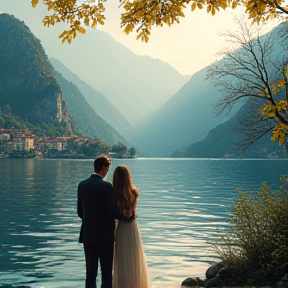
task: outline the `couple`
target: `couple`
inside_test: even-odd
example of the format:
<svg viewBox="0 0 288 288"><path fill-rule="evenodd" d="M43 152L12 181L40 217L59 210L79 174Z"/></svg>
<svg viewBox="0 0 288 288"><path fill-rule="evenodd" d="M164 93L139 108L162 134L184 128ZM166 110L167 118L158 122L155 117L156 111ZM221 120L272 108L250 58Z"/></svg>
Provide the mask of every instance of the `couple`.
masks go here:
<svg viewBox="0 0 288 288"><path fill-rule="evenodd" d="M138 191L132 184L130 172L126 166L121 165L116 168L113 175L113 186L108 182L103 180L108 172L111 162L106 156L101 155L94 160L94 173L87 179L80 182L78 188L77 215L82 219L82 224L79 238L79 242L83 244L86 263L86 288L95 288L98 266L98 260L100 260L102 285L101 288L112 288L112 280L113 282L113 288L148 288L148 271L144 253L142 247L142 241L137 227L136 218L136 210ZM115 219L119 219L115 235L115 252L114 249L114 241ZM113 268L113 281L112 278L112 266Z"/></svg>

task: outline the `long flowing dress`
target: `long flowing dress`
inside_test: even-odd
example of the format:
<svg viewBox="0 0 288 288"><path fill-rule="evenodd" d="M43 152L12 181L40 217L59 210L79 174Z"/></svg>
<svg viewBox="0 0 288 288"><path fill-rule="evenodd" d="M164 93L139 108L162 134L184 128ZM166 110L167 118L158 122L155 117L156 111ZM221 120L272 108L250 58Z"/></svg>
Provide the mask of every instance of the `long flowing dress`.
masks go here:
<svg viewBox="0 0 288 288"><path fill-rule="evenodd" d="M140 233L136 221L131 222L125 221L120 220L118 223L115 238L114 262L113 277L113 288L148 288L149 282L148 270L144 252L142 245L142 241ZM136 210L136 202L130 212Z"/></svg>

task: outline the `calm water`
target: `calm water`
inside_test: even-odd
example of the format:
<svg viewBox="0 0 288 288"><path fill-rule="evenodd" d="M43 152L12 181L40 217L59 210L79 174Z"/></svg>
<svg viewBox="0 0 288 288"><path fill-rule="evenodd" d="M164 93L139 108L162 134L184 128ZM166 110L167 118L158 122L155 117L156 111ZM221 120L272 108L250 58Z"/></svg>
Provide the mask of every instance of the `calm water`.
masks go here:
<svg viewBox="0 0 288 288"><path fill-rule="evenodd" d="M236 197L236 188L241 187L256 191L263 179L273 186L279 184L279 175L288 173L288 160L237 160L177 159L134 159L132 160L114 160L107 177L109 181L117 164L125 164L130 168L134 185L140 188L140 197L138 202L137 219L145 250L152 287L178 287L185 278L193 276L203 277L206 270L215 258L215 254L209 243L221 230L226 225L232 199ZM63 288L84 287L85 264L82 245L77 243L80 224L76 211L77 182L89 176L92 171L93 160L70 160L0 159L0 284L28 285L32 287L59 287Z"/></svg>

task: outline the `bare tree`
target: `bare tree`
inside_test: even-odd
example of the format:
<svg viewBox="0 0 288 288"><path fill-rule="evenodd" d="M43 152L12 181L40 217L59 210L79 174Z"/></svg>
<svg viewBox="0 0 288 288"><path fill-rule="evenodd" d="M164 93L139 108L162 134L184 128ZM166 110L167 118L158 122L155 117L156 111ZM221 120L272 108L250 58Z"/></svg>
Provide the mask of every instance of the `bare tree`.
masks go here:
<svg viewBox="0 0 288 288"><path fill-rule="evenodd" d="M220 114L225 110L228 114L235 104L240 102L245 103L249 98L249 103L251 108L242 119L238 131L247 136L238 147L244 150L266 134L271 131L271 140L278 140L281 146L287 138L288 126L287 101L285 96L286 70L287 55L283 51L286 49L281 44L288 46L287 41L287 37L283 37L285 30L287 33L287 23L283 23L278 26L276 31L261 36L261 26L251 26L241 19L235 19L239 29L235 32L227 32L222 34L229 45L221 50L219 56L223 57L221 60L214 63L208 68L206 79L211 79L214 84L223 93L223 97L215 104L216 113Z"/></svg>

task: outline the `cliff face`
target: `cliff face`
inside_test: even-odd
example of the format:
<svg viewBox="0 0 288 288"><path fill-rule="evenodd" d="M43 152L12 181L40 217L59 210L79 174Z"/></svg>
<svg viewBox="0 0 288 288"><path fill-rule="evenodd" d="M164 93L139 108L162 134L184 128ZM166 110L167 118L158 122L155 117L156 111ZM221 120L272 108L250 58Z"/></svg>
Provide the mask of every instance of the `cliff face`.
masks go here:
<svg viewBox="0 0 288 288"><path fill-rule="evenodd" d="M82 134L92 139L98 138L103 142L109 145L119 142L127 144L127 141L110 125L97 114L87 102L84 96L76 85L68 81L63 77L61 73L54 71L54 75L56 79L62 90L62 94L68 107L71 116L73 120L77 122L77 127L80 129Z"/></svg>
<svg viewBox="0 0 288 288"><path fill-rule="evenodd" d="M0 14L0 108L9 105L13 114L35 125L41 123L61 125L71 131L71 122L66 104L62 97L62 92L57 82L52 73L52 68L50 63L39 40L34 36L26 25L12 16L7 14Z"/></svg>

